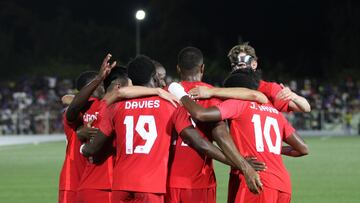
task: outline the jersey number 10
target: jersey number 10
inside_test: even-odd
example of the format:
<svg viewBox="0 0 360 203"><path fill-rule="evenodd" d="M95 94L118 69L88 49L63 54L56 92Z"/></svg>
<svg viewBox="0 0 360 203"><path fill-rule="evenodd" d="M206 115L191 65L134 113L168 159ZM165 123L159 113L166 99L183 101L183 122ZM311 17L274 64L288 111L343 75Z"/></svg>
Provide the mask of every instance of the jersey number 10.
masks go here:
<svg viewBox="0 0 360 203"><path fill-rule="evenodd" d="M256 146L256 150L259 152L264 152L264 141L263 139L264 137L270 153L279 154L280 154L281 150L281 142L282 142L280 134L279 126L277 120L274 118L267 116L265 120L264 129L262 129L260 115L256 114L254 114L252 118L252 122L254 126L255 136ZM276 136L275 145L273 144L270 133L271 128L273 128Z"/></svg>
<svg viewBox="0 0 360 203"><path fill-rule="evenodd" d="M145 154L149 154L150 151L157 137L157 130L155 122L154 116L148 116L140 115L136 124L135 131L139 134L142 139L146 140L145 144L143 145L139 145L134 148L133 144L134 138L134 117L132 116L126 116L124 122L126 126L126 154L140 153ZM144 125L148 124L148 130L147 132Z"/></svg>

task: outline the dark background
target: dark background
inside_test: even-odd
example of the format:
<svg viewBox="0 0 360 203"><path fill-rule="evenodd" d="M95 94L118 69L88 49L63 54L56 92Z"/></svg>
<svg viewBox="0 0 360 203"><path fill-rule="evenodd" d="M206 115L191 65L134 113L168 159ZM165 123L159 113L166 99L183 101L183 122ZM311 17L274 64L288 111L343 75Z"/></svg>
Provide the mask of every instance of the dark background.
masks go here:
<svg viewBox="0 0 360 203"><path fill-rule="evenodd" d="M139 8L146 10L146 18L141 24L141 52L161 62L166 68L169 74L175 76L176 57L180 49L189 45L199 47L206 57L207 79L214 81L221 80L230 69L226 56L231 47L242 41L248 41L255 47L265 79L274 80L289 80L293 78L314 78L327 82L336 82L348 78L359 79L360 61L360 7L358 1L345 0L341 1L280 0L275 1L202 1L178 0L174 1L162 0L138 1L104 1L66 0L61 1L19 0L0 0L0 77L2 81L30 75L47 75L73 78L83 70L93 69L97 70L103 57L110 51L119 62L126 64L135 54L135 11Z"/></svg>

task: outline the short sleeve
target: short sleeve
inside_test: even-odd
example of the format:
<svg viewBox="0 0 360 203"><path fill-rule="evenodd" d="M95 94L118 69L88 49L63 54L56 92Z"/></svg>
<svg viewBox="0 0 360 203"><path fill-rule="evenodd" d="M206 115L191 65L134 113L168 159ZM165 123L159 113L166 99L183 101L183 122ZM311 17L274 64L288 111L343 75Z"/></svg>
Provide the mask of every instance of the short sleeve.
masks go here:
<svg viewBox="0 0 360 203"><path fill-rule="evenodd" d="M261 80L260 85L258 90L266 95L269 99L276 109L282 112L288 112L290 111L289 106L289 100L282 100L276 99L277 94L282 90L282 87L278 84L274 82L270 82L262 81Z"/></svg>
<svg viewBox="0 0 360 203"><path fill-rule="evenodd" d="M184 107L178 107L174 112L172 119L173 123L178 134L180 134L182 130L190 126L192 126L192 124L190 120L190 116Z"/></svg>
<svg viewBox="0 0 360 203"><path fill-rule="evenodd" d="M233 119L237 117L242 114L243 110L244 112L246 102L245 101L230 99L220 103L217 105L216 106L219 110L221 114L221 119L224 120L229 119Z"/></svg>
<svg viewBox="0 0 360 203"><path fill-rule="evenodd" d="M111 135L114 129L114 124L113 120L115 108L115 104L113 104L108 106L106 105L101 105L99 113L100 115L100 117L98 125L100 130L104 135L109 136Z"/></svg>

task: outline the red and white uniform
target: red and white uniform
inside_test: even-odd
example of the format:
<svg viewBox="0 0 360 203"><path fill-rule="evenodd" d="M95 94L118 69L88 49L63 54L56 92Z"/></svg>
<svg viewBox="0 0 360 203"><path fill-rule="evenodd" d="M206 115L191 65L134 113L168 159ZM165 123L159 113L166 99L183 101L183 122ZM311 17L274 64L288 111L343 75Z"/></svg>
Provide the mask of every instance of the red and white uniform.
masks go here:
<svg viewBox="0 0 360 203"><path fill-rule="evenodd" d="M170 103L156 96L153 97L139 98L119 102L110 106L106 109L107 113L102 113L103 117L100 122L100 129L104 134L109 136L114 132L116 137L117 155L114 169L113 190L113 202L123 201L121 198L136 198L139 194L135 195L132 193L151 193L150 195L157 193L165 194L166 190L166 181L168 166L169 151L171 135L175 127L176 131L180 132L185 128L191 125L187 112L178 110ZM164 195L158 195L159 201L163 201Z"/></svg>
<svg viewBox="0 0 360 203"><path fill-rule="evenodd" d="M166 197L166 202L176 203L179 202L201 202L205 201L209 203L216 201L216 181L212 159L203 155L198 153L197 151L185 144L180 136L177 136L177 140L173 143L174 147L172 158L170 164L171 165L168 181L168 191ZM196 123L196 128L199 134L204 138L212 142L211 134L212 126L207 123L200 123ZM206 83L200 82L195 82L183 81L179 83L183 86L186 92L197 86L206 86L212 88L212 86ZM198 100L197 103L206 108L207 107L214 106L222 102L218 99L212 98L210 99Z"/></svg>
<svg viewBox="0 0 360 203"><path fill-rule="evenodd" d="M81 178L80 184L78 189L79 191L77 196L78 201L86 203L91 202L101 202L105 203L111 201L111 193L113 174L114 158L116 151L113 139L108 139L98 154L87 159L87 163ZM100 110L102 105L107 105L104 101L94 98L90 98L89 101L91 104L88 110L83 114L82 118L84 127L87 123L92 122L92 127L98 127L98 122L100 118Z"/></svg>
<svg viewBox="0 0 360 203"><path fill-rule="evenodd" d="M86 163L86 159L81 155L79 151L81 143L76 136L76 129L77 125L70 123L66 120L66 112L63 115L63 120L64 132L66 136L67 144L65 158L63 166L60 173L59 186L59 203L76 203L76 191L77 191L81 176L84 170Z"/></svg>
<svg viewBox="0 0 360 203"><path fill-rule="evenodd" d="M230 131L237 146L240 152L244 157L249 156L253 156L257 157L258 161L265 162L267 169L266 171L259 172L261 180L264 186L265 187L291 195L291 186L290 177L283 163L281 155L282 140L291 135L295 130L287 121L283 115L269 103L261 105L254 102L235 100L226 100L217 106L221 113L222 119L231 119ZM250 191L246 188L246 184L243 179L240 184L240 189L237 193L236 198L236 202L250 202L252 200L245 198L249 196ZM265 196L266 198L266 193L262 193L256 197Z"/></svg>

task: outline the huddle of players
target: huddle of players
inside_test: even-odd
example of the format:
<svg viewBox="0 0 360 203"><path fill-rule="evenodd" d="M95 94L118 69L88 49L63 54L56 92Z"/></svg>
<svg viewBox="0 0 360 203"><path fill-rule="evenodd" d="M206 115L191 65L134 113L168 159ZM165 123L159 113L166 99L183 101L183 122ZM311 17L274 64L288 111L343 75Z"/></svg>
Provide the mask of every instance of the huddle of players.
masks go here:
<svg viewBox="0 0 360 203"><path fill-rule="evenodd" d="M216 182L212 162L212 157L233 167L230 175L228 202L290 202L291 196L290 178L281 160L281 154L292 156L299 156L307 154L307 146L279 111L309 111L310 107L306 100L278 84L262 81L257 66L255 50L247 44L235 46L228 54L234 69L224 83L225 87L238 87L236 88L215 88L201 81L204 71L203 57L201 51L193 47L187 47L179 52L177 70L182 81L178 83L172 83L168 89L177 99L161 88L154 88L164 85L161 68L156 68L152 60L144 56L139 56L129 62L126 69L109 63L111 55L106 56L98 73L86 72L79 77L77 86L80 91L73 99L64 115L64 128L68 142L64 164L60 177L59 202L216 202ZM184 107L176 107L173 102L179 98ZM103 82L106 93L101 97L101 86ZM193 98L204 99L194 101L186 95L188 91ZM229 119L231 136L227 129L226 119ZM237 100L230 99L223 101L214 97L241 99ZM283 140L291 146L280 146ZM212 144L214 140L219 147Z"/></svg>

